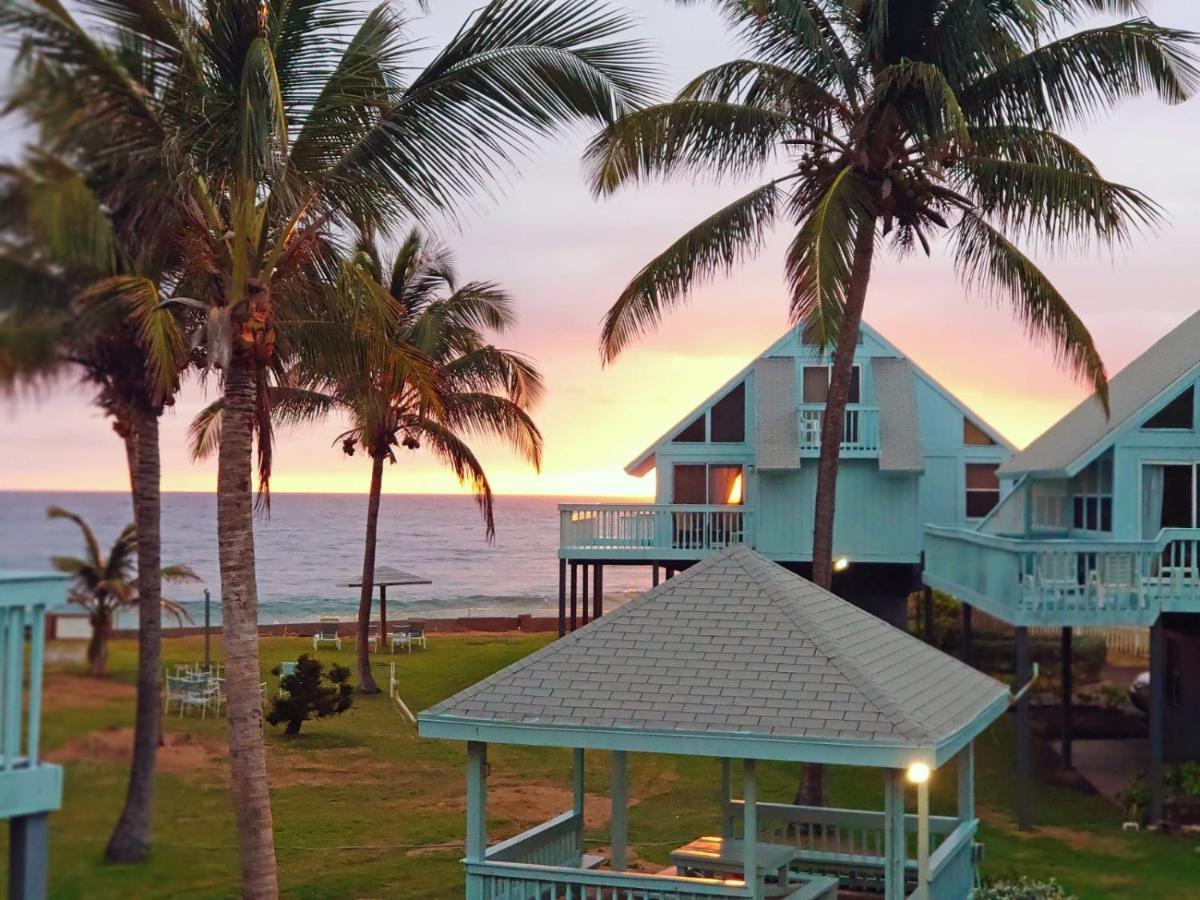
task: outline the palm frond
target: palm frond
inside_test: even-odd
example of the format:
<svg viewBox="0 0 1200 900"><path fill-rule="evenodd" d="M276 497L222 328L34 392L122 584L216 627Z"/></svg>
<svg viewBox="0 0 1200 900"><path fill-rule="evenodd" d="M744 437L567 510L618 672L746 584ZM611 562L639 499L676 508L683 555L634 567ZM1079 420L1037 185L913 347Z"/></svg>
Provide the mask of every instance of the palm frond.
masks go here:
<svg viewBox="0 0 1200 900"><path fill-rule="evenodd" d="M75 523L82 533L86 548L89 565L97 569L103 568L103 557L98 540L91 528L82 517L60 506L53 505L47 508L46 514L48 519L64 519Z"/></svg>
<svg viewBox="0 0 1200 900"><path fill-rule="evenodd" d="M421 430L424 445L438 458L448 465L461 484L469 487L484 517L486 537L490 544L495 538L494 498L490 483L480 462L472 450L453 430L434 421L425 421Z"/></svg>
<svg viewBox="0 0 1200 900"><path fill-rule="evenodd" d="M980 216L968 213L963 216L954 230L955 265L966 286L1007 300L1031 337L1048 344L1059 362L1077 377L1091 385L1108 411L1108 391L1105 367L1087 329L1062 295L1044 274L1009 240Z"/></svg>
<svg viewBox="0 0 1200 900"><path fill-rule="evenodd" d="M764 108L726 102L684 99L631 112L605 127L589 144L584 155L585 175L595 195L614 193L621 186L655 177L682 174L714 178L741 177L756 172L774 157L780 141L798 131L790 115Z"/></svg>
<svg viewBox="0 0 1200 900"><path fill-rule="evenodd" d="M730 272L735 265L750 257L761 248L767 231L775 223L780 193L778 183L773 181L755 189L696 225L644 267L627 286L604 317L600 344L603 361L611 362L632 339L656 326L665 312L683 302L693 287L717 274Z"/></svg>

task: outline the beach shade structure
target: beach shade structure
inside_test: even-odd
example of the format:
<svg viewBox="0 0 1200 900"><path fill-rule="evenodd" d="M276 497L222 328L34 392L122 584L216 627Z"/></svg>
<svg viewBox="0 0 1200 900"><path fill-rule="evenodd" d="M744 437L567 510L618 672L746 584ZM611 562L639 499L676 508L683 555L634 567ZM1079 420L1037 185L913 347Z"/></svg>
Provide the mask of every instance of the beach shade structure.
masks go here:
<svg viewBox="0 0 1200 900"><path fill-rule="evenodd" d="M833 896L839 888L879 890L890 900L912 895L945 899L967 897L976 876L973 740L1004 712L1012 699L1007 687L742 546L721 550L631 602L420 714L421 736L467 741L467 897L515 896L528 885L548 895L738 898ZM721 762L720 831L676 849L673 869L656 875L628 870L628 753L676 754L717 758ZM487 846L487 747L490 742L574 749L574 807L552 820L493 846ZM757 801L756 764L762 761L860 766L883 770L883 811L834 809ZM583 865L583 757L588 750L610 753L612 803L610 867L592 870ZM953 760L958 794L956 815L930 816L928 786ZM917 785L918 811L905 812L905 777ZM734 763L741 764L741 799L733 799Z"/></svg>
<svg viewBox="0 0 1200 900"><path fill-rule="evenodd" d="M62 573L0 569L0 817L7 819L9 830L7 884L9 897L39 900L47 895L49 813L61 807L63 781L61 766L44 761L40 755L40 734L47 607L61 605L65 600L70 576Z"/></svg>
<svg viewBox="0 0 1200 900"><path fill-rule="evenodd" d="M387 588L397 586L429 585L433 582L428 578L389 566L378 566L374 569L373 584L379 593L380 627L380 635L385 642L387 638L387 620L386 616ZM351 578L345 585L354 588L362 588L362 575Z"/></svg>

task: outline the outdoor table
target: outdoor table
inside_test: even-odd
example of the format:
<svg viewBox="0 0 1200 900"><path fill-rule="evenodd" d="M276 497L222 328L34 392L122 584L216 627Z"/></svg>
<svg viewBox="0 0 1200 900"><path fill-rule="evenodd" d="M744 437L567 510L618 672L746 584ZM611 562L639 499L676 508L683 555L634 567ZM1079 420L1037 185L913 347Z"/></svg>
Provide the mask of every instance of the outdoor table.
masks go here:
<svg viewBox="0 0 1200 900"><path fill-rule="evenodd" d="M734 876L740 879L744 874L744 841L711 836L703 836L671 852L671 860L681 875L687 871L709 876L722 877ZM759 878L774 876L775 884L767 884L767 897L788 893L788 870L795 852L794 848L777 844L757 842L756 847L756 866Z"/></svg>
<svg viewBox="0 0 1200 900"><path fill-rule="evenodd" d="M374 570L372 582L379 592L380 624L380 630L381 640L386 640L387 630L386 609L387 587L394 586L428 585L433 583L427 578L388 566L377 566ZM347 587L362 587L362 580L360 576L347 581Z"/></svg>

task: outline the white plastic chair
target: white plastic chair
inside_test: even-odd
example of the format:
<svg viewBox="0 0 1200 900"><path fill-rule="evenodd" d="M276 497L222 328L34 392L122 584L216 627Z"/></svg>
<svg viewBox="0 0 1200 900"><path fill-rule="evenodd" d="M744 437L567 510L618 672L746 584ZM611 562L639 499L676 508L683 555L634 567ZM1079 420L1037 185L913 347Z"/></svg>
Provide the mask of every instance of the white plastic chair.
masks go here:
<svg viewBox="0 0 1200 900"><path fill-rule="evenodd" d="M391 636L390 643L391 652L394 653L397 646L404 648L410 654L414 644L418 645L423 649L428 649L423 625L411 624L406 626L402 626L394 631Z"/></svg>
<svg viewBox="0 0 1200 900"><path fill-rule="evenodd" d="M331 643L335 645L336 649L341 650L341 640L338 634L338 626L340 620L335 617L321 617L318 631L313 637L313 645L314 651L318 649L321 643Z"/></svg>

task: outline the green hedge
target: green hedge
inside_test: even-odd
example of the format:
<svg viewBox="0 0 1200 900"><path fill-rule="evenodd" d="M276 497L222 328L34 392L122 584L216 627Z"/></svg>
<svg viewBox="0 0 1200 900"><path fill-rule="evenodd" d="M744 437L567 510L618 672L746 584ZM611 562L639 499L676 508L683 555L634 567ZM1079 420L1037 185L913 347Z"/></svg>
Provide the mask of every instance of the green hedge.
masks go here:
<svg viewBox="0 0 1200 900"><path fill-rule="evenodd" d="M976 637L972 643L973 665L986 671L1001 673L1013 673L1015 669L1015 639L1010 636L1001 637L988 635ZM1101 637L1087 635L1074 635L1072 639L1073 660L1072 671L1075 685L1089 684L1098 680L1107 655L1106 645ZM1046 676L1058 679L1061 672L1061 642L1058 636L1033 635L1030 640L1032 659Z"/></svg>

